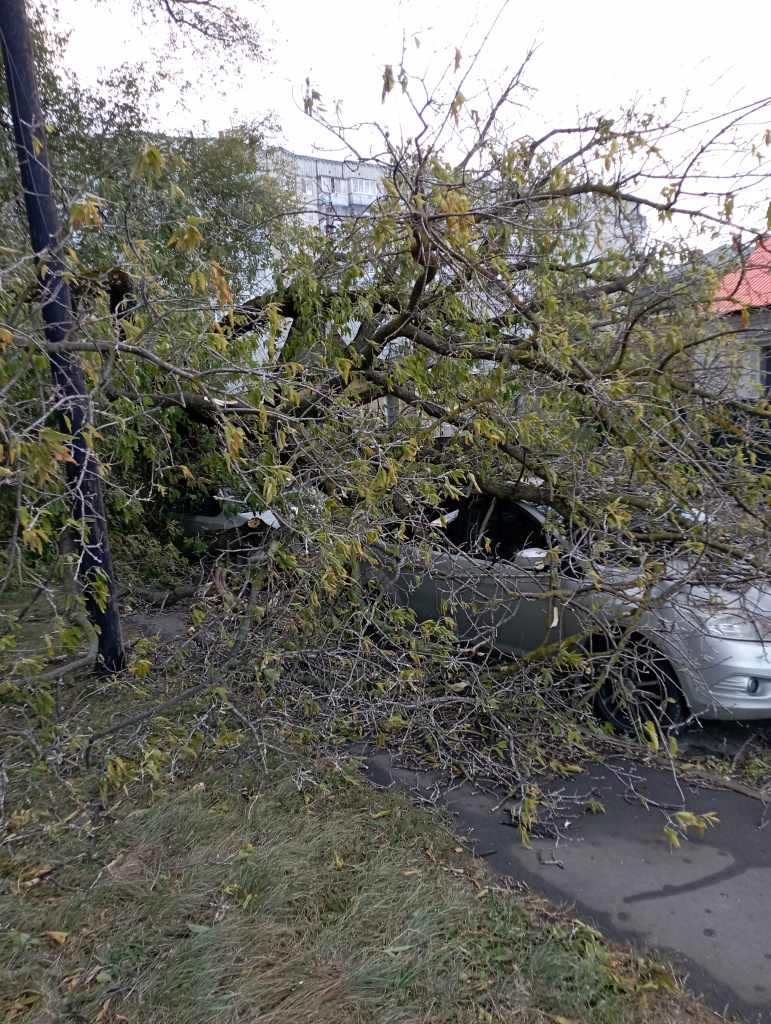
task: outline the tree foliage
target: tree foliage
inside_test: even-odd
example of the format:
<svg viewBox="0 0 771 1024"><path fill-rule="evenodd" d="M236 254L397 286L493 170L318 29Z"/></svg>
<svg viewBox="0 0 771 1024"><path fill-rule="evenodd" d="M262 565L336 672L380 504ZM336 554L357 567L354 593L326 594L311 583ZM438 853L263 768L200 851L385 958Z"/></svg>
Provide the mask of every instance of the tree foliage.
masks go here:
<svg viewBox="0 0 771 1024"><path fill-rule="evenodd" d="M300 225L278 163L264 164L259 134L240 129L217 139L166 139L143 132L129 83L109 101L72 94L50 78L51 150L71 231L67 241L80 330L66 350L79 353L92 390L94 432L116 529L137 531L144 515L154 528L174 532L168 502L227 485L256 508L274 508L283 526L247 562L233 563L223 634L211 633L207 656L254 684L263 709L300 727L386 734L414 727L451 758L480 767L506 751L516 771L535 758L523 722L546 732L541 711L559 672L581 672L581 638L569 638L520 663L497 669L458 642L451 610L417 629L408 611L384 604L368 569L382 560L430 559L431 523L446 502L472 492L530 500L551 510L553 572L581 537L589 564L587 588L601 588L597 566L612 553L637 571L638 608L650 602L671 558L688 561L694 579L748 583L769 569L769 403L746 379L752 352L744 333L710 313L719 273L676 228L679 220L718 232L730 223L729 195L741 190L740 172L694 208L693 193L711 192L692 160L676 179L661 152L674 128L633 110L615 120L596 118L533 138L510 124L518 77L481 117L455 87L415 109L424 127L402 143L384 139L382 193L365 215L340 220L329 232ZM65 524L60 473L68 442L48 425L52 414L32 271L24 243L13 169L5 160L2 257L3 521L6 583L44 577ZM400 402L395 423L383 414L386 395ZM215 645L237 639L239 662Z"/></svg>

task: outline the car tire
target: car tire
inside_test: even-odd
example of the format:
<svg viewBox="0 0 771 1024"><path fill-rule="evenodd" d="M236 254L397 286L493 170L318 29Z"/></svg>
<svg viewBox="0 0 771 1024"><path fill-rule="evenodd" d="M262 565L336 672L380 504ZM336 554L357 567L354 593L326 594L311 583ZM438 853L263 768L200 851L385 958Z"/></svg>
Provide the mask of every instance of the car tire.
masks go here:
<svg viewBox="0 0 771 1024"><path fill-rule="evenodd" d="M594 693L594 708L597 715L611 724L617 732L634 735L642 734L644 722L652 721L660 731L672 731L685 724L688 718L688 709L671 665L649 641L642 639L628 643L619 650L608 653L601 666L594 674L601 683Z"/></svg>

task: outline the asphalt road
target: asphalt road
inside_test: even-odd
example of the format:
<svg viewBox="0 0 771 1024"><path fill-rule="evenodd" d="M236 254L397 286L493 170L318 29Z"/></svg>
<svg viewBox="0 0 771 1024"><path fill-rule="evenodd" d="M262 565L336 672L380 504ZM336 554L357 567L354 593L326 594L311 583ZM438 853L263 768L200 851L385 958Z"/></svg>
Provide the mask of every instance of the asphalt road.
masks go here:
<svg viewBox="0 0 771 1024"><path fill-rule="evenodd" d="M531 840L530 849L523 847L518 829L512 825L513 800L501 802L501 793L466 783L448 789L435 774L393 767L390 754L379 752L368 756L368 774L375 785L399 785L421 799L444 804L455 818L457 834L466 836L494 872L513 877L554 902L574 908L574 913L615 941L657 949L686 977L691 988L716 1010L738 1015L747 1021L771 1024L771 806L739 793L678 784L672 773L614 756L603 764L586 764L586 773L549 786L558 810L542 836ZM673 849L663 833L666 815L684 806L698 815L713 810L720 822L701 836L691 827L679 850ZM591 797L605 805L604 814L587 810Z"/></svg>

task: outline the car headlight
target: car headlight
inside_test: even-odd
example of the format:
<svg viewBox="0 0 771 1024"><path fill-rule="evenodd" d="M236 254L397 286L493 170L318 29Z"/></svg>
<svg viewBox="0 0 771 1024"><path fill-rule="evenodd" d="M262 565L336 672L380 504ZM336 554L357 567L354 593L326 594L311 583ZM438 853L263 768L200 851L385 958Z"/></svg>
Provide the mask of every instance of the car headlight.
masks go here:
<svg viewBox="0 0 771 1024"><path fill-rule="evenodd" d="M704 624L707 632L711 636L729 639L747 641L759 641L771 639L771 621L759 618L750 618L734 612L722 611L713 614L706 619Z"/></svg>

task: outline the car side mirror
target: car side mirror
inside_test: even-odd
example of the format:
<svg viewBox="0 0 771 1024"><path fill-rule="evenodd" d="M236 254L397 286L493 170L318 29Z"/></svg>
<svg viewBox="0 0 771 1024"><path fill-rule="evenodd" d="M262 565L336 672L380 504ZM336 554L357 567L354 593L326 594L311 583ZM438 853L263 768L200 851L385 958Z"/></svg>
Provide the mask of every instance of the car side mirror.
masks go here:
<svg viewBox="0 0 771 1024"><path fill-rule="evenodd" d="M514 564L518 567L534 572L542 571L546 569L549 552L541 548L526 548L516 554L514 560Z"/></svg>

